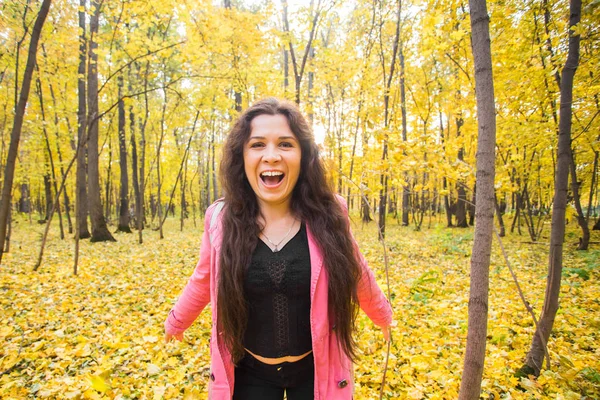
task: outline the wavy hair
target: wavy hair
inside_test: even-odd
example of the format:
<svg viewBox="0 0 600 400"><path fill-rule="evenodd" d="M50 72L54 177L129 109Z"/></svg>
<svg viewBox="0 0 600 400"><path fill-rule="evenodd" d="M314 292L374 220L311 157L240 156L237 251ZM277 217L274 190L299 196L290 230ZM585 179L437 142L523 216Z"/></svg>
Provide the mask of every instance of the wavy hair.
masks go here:
<svg viewBox="0 0 600 400"><path fill-rule="evenodd" d="M291 209L295 216L305 222L315 239L323 255L324 269L328 277L329 323L334 328L342 350L353 361L356 357L356 344L353 335L358 308L357 286L360 278L360 259L351 234L348 220L342 207L328 183L311 128L295 104L275 98L266 98L254 104L239 116L225 142L220 169L220 180L224 193L223 230L217 298L218 328L223 333L226 344L236 364L244 355L243 339L248 317L248 308L244 293L244 277L263 227L258 222L260 211L257 199L245 175L243 151L251 132L253 119L260 115L283 115L287 120L291 130L299 141L301 150L301 164L299 178L292 192Z"/></svg>

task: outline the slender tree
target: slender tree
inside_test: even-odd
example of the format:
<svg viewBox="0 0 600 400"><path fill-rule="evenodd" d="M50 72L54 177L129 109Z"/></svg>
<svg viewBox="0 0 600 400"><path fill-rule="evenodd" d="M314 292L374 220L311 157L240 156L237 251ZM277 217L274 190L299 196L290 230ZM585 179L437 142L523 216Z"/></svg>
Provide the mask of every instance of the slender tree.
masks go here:
<svg viewBox="0 0 600 400"><path fill-rule="evenodd" d="M295 101L299 106L301 99L301 85L310 51L313 45L313 41L317 34L317 29L322 8L321 0L318 0L316 8L312 8L313 2L311 2L311 6L312 16L308 41L305 47L303 56L301 60L297 59L293 44L290 35L287 40L293 69L295 83ZM291 35L288 18L288 9L287 0L282 0L283 12L283 21L284 31L286 34Z"/></svg>
<svg viewBox="0 0 600 400"><path fill-rule="evenodd" d="M50 144L49 136L47 131L46 124L45 110L43 97L42 84L39 78L39 67L38 70L38 77L36 80L36 89L40 105L40 109L41 117L43 122L42 129L46 146L46 156L49 164L47 166L51 175L51 180L56 195L58 192L58 180L56 176L56 172L54 163L54 159ZM46 220L51 219L51 211L53 208L57 210L58 214L60 231L60 238L64 240L64 231L60 201L58 196L54 203L52 201L52 193L50 189L50 176L47 172L44 176L44 180L46 189L46 201L47 205Z"/></svg>
<svg viewBox="0 0 600 400"><path fill-rule="evenodd" d="M400 72L400 89L401 103L402 125L402 142L408 142L407 133L407 121L406 98L406 82L405 67L404 44L402 38L399 38L399 50ZM408 177L408 172L405 172L404 177L406 183L403 187L402 192L402 226L408 226L409 222L410 194L410 189L408 185L409 178ZM406 153L403 149L403 154L406 155Z"/></svg>
<svg viewBox="0 0 600 400"><path fill-rule="evenodd" d="M397 0L396 29L393 44L392 54L389 67L389 74L386 75L385 57L382 49L380 55L383 72L384 88L383 98L384 102L384 126L385 130L383 142L382 159L384 165L388 157L388 130L390 118L390 96L391 84L393 80L396 64L396 60L398 53L400 38L400 25L402 5L402 0ZM385 167L380 176L380 182L381 188L379 196L379 231L382 238L385 238L385 220L387 207L389 169ZM380 35L382 34L380 29ZM383 23L380 28L382 28Z"/></svg>
<svg viewBox="0 0 600 400"><path fill-rule="evenodd" d="M573 148L571 148L571 154L569 166L570 167L571 189L573 197L573 201L577 212L577 220L582 232L582 236L579 241L578 250L587 250L589 245L590 237L590 232L587 219L586 218L581 204L580 185L577 176L577 167L575 159L575 152Z"/></svg>
<svg viewBox="0 0 600 400"><path fill-rule="evenodd" d="M129 186L127 162L127 153L125 135L125 122L126 118L124 101L122 96L123 78L120 74L118 78L118 91L119 95L118 106L118 124L119 146L120 185L119 221L117 231L131 233L131 230L129 226L130 219L129 210L129 201L128 197L129 191Z"/></svg>
<svg viewBox="0 0 600 400"><path fill-rule="evenodd" d="M90 237L87 218L88 214L87 173L87 140L84 139L87 137L87 91L85 78L87 69L86 67L87 57L86 16L85 5L86 7L86 0L80 0L78 13L79 33L80 31L79 44L78 85L78 139L80 150L77 154L76 185L76 210L78 214L76 220L76 237L84 239Z"/></svg>
<svg viewBox="0 0 600 400"><path fill-rule="evenodd" d="M581 0L570 0L569 39L567 59L561 74L560 88L559 131L554 196L552 211L552 224L550 242L549 262L544 303L538 326L532 340L530 349L526 357L526 362L519 372L526 374L538 376L541 372L543 359L546 353L546 345L551 333L558 308L558 302L561 284L563 243L565 232L565 215L567 204L568 183L571 153L571 135L573 88L574 76L579 64L580 35L572 29L579 23L581 16Z"/></svg>
<svg viewBox="0 0 600 400"><path fill-rule="evenodd" d="M0 205L0 261L1 263L7 232L7 225L11 206L12 188L19 145L26 107L30 90L31 82L36 63L36 59L38 44L43 26L49 11L51 0L43 0L40 10L37 15L31 35L27 61L15 114L8 153L4 173L4 179L1 196Z"/></svg>
<svg viewBox="0 0 600 400"><path fill-rule="evenodd" d="M137 141L135 131L136 122L133 104L131 104L129 108L129 119L131 151L132 163L132 181L134 189L135 217L136 229L141 230L141 226L138 222L142 215L139 212L142 205L140 199L140 189L138 164ZM131 80L133 79L131 73L129 73L129 81L128 86L129 92L132 92L132 85ZM141 235L139 238L141 244ZM129 68L129 72L131 72L131 68Z"/></svg>
<svg viewBox="0 0 600 400"><path fill-rule="evenodd" d="M56 98L52 84L50 82L49 86L51 97L53 102L54 114L54 122L55 130L56 146L57 154L60 167L61 177L64 178L65 176L65 170L63 164L63 158L61 149L60 144L60 134L58 110L56 109L58 108ZM68 225L68 230L69 234L73 234L73 226L70 214L70 199L68 194L66 190L63 191L64 201L64 208L67 219ZM44 57L47 59L47 56L43 44L41 45ZM69 122L69 118L65 118L69 127L69 132L71 131Z"/></svg>
<svg viewBox="0 0 600 400"><path fill-rule="evenodd" d="M98 71L97 38L100 9L100 3L96 0L92 0L91 4L92 8L92 13L90 19L90 29L88 67L88 85L87 89L88 105L88 118L87 122L88 130L88 177L89 199L89 207L92 227L91 242L106 241L115 241L107 226L105 218L103 214L100 191L99 170L99 152L98 145L99 123L98 92ZM107 197L106 201L110 201Z"/></svg>
<svg viewBox="0 0 600 400"><path fill-rule="evenodd" d="M472 50L474 58L478 129L476 169L476 222L471 260L470 288L467 343L459 395L459 400L477 400L480 396L486 345L488 306L489 272L493 227L496 128L494 91L489 28L489 17L485 0L469 0L472 36Z"/></svg>

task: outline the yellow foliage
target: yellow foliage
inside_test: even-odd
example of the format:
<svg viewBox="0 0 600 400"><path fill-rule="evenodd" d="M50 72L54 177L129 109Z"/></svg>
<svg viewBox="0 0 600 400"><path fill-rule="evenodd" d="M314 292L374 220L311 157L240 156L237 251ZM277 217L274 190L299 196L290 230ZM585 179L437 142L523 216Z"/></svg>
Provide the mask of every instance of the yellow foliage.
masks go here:
<svg viewBox="0 0 600 400"><path fill-rule="evenodd" d="M106 382L102 377L98 375L99 376L89 376L88 379L90 386L95 390L102 393L106 392L109 388L109 386Z"/></svg>
<svg viewBox="0 0 600 400"><path fill-rule="evenodd" d="M146 230L144 246L137 243L137 235L117 234L118 243L97 243L81 242L80 275L72 276L72 242L51 236L46 260L38 273L31 273L41 227L19 219L19 229L14 232L12 252L5 254L6 264L0 274L2 318L0 322L0 371L14 369L0 378L0 398L24 398L28 397L82 399L133 398L160 399L205 399L209 372L210 309L206 310L186 333L186 342L165 345L162 340L164 319L195 266L201 233L189 223L183 233L178 231L175 221L167 220L165 239L159 240L157 232ZM468 275L472 230L449 230L437 224L444 222L441 215L429 229L424 225L422 233L390 222L386 231L390 269L390 291L397 324L394 328L384 399L457 399L467 331ZM584 280L575 275L566 277L561 296L561 307L550 343L552 371L546 371L536 380L515 378L514 373L521 366L533 333L533 324L518 295L496 244L492 252L487 353L481 397L489 399L572 398L576 396L600 397L598 378L600 349L596 335L600 311L595 295L600 289L597 269L590 269L590 279ZM357 322L360 356L354 368L356 399L378 399L386 348L380 331L361 313ZM505 245L526 296L538 314L543 303L546 246L526 244L516 236L505 238ZM353 226L357 239L381 286L386 289L383 255L373 223L364 227L359 223ZM575 252L569 244L565 253L565 266L586 268L596 250L587 253ZM592 241L599 241L598 233L594 231Z"/></svg>

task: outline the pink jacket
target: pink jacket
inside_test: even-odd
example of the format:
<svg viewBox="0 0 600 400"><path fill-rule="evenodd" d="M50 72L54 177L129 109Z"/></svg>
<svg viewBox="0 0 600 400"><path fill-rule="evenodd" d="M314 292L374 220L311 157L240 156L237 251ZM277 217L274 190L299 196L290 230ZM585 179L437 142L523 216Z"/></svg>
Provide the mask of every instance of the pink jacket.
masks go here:
<svg viewBox="0 0 600 400"><path fill-rule="evenodd" d="M210 226L211 217L215 209L215 203L208 208L205 218L205 227L201 245L199 261L186 287L165 322L165 332L174 335L184 332L193 322L209 302L213 305L211 338L210 342L211 360L211 372L209 384L209 400L229 400L233 397L234 383L234 365L231 360L231 356L221 337L221 333L217 332L217 314L215 305L217 298L217 281L222 233L221 212L212 228ZM311 309L310 313L312 342L315 364L315 400L352 399L353 385L353 368L351 362L340 349L337 338L328 318L328 282L327 275L323 270L323 257L308 225L307 228L311 266ZM360 306L374 323L382 328L390 325L392 320L392 311L389 303L378 286L362 254L363 275L359 284L358 293ZM345 201L338 196L345 209Z"/></svg>

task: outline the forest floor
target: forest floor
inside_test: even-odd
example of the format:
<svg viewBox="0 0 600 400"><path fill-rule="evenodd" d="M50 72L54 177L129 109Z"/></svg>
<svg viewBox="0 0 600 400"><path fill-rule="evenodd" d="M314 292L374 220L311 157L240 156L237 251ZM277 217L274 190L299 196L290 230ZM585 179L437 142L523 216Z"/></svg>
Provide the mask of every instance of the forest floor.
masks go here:
<svg viewBox="0 0 600 400"><path fill-rule="evenodd" d="M137 244L137 234L116 234L117 243L81 243L78 276L73 275L73 239L59 240L56 227L50 236L42 266L38 272L31 272L38 255L43 226L18 217L14 223L10 253L5 254L0 271L0 399L44 398L205 399L209 368L210 309L206 310L186 333L185 343L163 344L163 321L196 265L202 226L188 222L182 233L177 220L167 220L164 239L160 240L156 231L144 230L144 245ZM396 320L384 394L386 399L457 399L467 332L470 254L474 229L446 229L440 221L418 232L390 221L387 230L390 291ZM560 308L549 345L552 370L545 370L537 380L514 377L515 371L521 367L535 328L521 300L496 240L493 246L490 280L488 337L482 397L492 399L600 399L600 232L593 232L591 251L575 251L578 233L571 222L566 239ZM525 296L539 317L545 291L549 223L539 244L531 244L528 237L510 233L503 242ZM361 312L356 335L361 353L355 368L355 399L377 399L379 395L386 348L380 331ZM353 228L361 248L383 289L387 290L382 246L376 239L375 222L363 228L359 221Z"/></svg>

